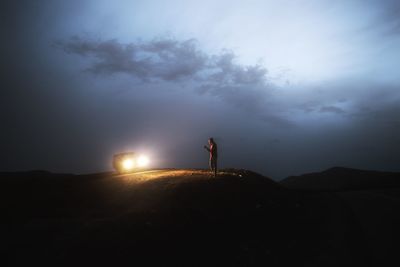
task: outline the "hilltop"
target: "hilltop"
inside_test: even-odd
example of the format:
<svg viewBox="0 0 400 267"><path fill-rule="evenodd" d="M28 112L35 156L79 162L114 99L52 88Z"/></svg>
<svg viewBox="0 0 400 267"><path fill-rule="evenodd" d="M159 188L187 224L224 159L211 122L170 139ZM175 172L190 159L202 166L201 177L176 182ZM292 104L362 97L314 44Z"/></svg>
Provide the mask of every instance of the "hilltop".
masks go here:
<svg viewBox="0 0 400 267"><path fill-rule="evenodd" d="M371 248L359 220L351 206L335 193L323 192L305 192L294 190L269 178L247 170L224 170L216 179L207 171L165 169L121 175L106 173L84 175L58 174L42 171L0 174L2 219L2 252L11 266L24 266L38 263L49 266L91 265L162 265L199 266L212 265L235 266L339 266L360 264L371 267L379 260L370 255Z"/></svg>

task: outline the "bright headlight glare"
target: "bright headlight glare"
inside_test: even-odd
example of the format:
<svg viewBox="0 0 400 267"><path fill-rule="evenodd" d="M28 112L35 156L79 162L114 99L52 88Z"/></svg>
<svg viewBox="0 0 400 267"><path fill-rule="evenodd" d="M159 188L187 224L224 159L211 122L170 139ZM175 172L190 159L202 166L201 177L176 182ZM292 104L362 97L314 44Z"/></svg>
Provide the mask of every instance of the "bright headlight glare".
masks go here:
<svg viewBox="0 0 400 267"><path fill-rule="evenodd" d="M137 165L140 167L144 167L148 166L149 162L149 158L147 156L143 155L142 155L138 157L137 161Z"/></svg>
<svg viewBox="0 0 400 267"><path fill-rule="evenodd" d="M132 169L134 164L133 163L132 159L125 159L122 163L122 165L125 170L129 170Z"/></svg>

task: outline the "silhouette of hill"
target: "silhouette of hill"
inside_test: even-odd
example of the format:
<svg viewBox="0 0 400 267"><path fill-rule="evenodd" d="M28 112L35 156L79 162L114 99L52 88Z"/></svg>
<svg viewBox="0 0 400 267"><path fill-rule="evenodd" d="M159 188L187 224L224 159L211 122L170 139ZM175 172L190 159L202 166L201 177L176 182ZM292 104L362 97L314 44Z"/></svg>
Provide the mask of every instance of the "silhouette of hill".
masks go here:
<svg viewBox="0 0 400 267"><path fill-rule="evenodd" d="M293 189L314 190L341 191L339 190L355 190L372 189L394 187L400 187L400 173L390 172L385 172L361 170L341 167L334 167L322 172L318 172L289 177L281 181L280 184Z"/></svg>
<svg viewBox="0 0 400 267"><path fill-rule="evenodd" d="M165 169L121 175L106 173L84 175L58 174L41 171L0 174L0 205L2 213L1 242L1 256L12 266L40 265L45 266L114 266L127 265L150 266L206 266L210 265L233 266L373 266L395 258L397 251L391 249L393 241L380 239L379 247L372 246L377 237L386 236L374 231L380 227L389 230L394 242L400 235L394 228L399 219L389 210L385 211L378 204L374 207L382 220L378 226L363 219L374 214L365 212L361 203L372 201L369 195L341 195L329 192L308 192L287 189L279 183L253 172L244 170L224 170L219 177L213 179L207 171ZM397 192L392 192L391 198L386 198L383 204L391 209L398 207Z"/></svg>
<svg viewBox="0 0 400 267"><path fill-rule="evenodd" d="M400 237L400 230L398 226L400 222L400 173L389 172L369 171L338 167L335 167L322 172L289 177L280 182L280 184L292 190L300 190L311 193L312 192L324 195L329 195L335 198L337 202L342 203L342 210L348 209L348 216L352 216L359 225L358 229L361 233L363 239L366 257L368 257L370 266L398 266L400 263L397 256L398 250L398 241ZM332 218L332 226L337 229L337 218ZM327 206L330 211L334 213L335 208ZM344 238L336 244L342 243L347 238ZM343 236L343 232L340 231L336 233Z"/></svg>

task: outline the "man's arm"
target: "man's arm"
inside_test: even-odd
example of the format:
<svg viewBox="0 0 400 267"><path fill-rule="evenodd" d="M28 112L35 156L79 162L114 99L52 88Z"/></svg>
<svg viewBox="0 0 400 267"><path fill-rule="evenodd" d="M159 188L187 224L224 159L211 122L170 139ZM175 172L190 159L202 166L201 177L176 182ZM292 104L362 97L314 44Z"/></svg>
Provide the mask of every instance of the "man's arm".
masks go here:
<svg viewBox="0 0 400 267"><path fill-rule="evenodd" d="M204 150L205 149L209 152L211 152L209 148L206 146L204 146Z"/></svg>

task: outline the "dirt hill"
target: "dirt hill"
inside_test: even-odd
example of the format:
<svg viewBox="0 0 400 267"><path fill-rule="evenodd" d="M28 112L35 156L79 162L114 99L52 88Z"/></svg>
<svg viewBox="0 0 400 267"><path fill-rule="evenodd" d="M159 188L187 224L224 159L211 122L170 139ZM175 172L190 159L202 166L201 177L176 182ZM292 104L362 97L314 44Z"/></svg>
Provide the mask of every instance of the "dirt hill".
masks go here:
<svg viewBox="0 0 400 267"><path fill-rule="evenodd" d="M206 266L210 265L231 266L340 266L354 265L373 266L374 260L370 257L365 235L350 206L332 193L304 192L288 189L266 177L246 170L225 170L216 178L211 177L206 170L154 170L135 174L117 175L110 173L87 175L57 174L40 171L21 173L0 173L2 220L2 258L7 260L10 266L25 266L29 265L54 266L134 265L143 266Z"/></svg>
<svg viewBox="0 0 400 267"><path fill-rule="evenodd" d="M319 193L325 196L330 195L336 198L336 203L341 202L343 207L347 207L349 212L348 216L352 216L355 222L359 224L359 231L365 246L365 257L369 259L370 266L398 266L400 262L398 258L398 241L400 237L400 192L400 173L359 170L347 168L335 167L319 173L306 174L287 178L279 183L283 186L292 190L301 190L304 192L310 192ZM335 229L340 229L337 218L331 218ZM338 245L346 241L345 235L342 241L337 242ZM337 233L343 236L343 230ZM329 208L327 209L333 211L334 209Z"/></svg>

